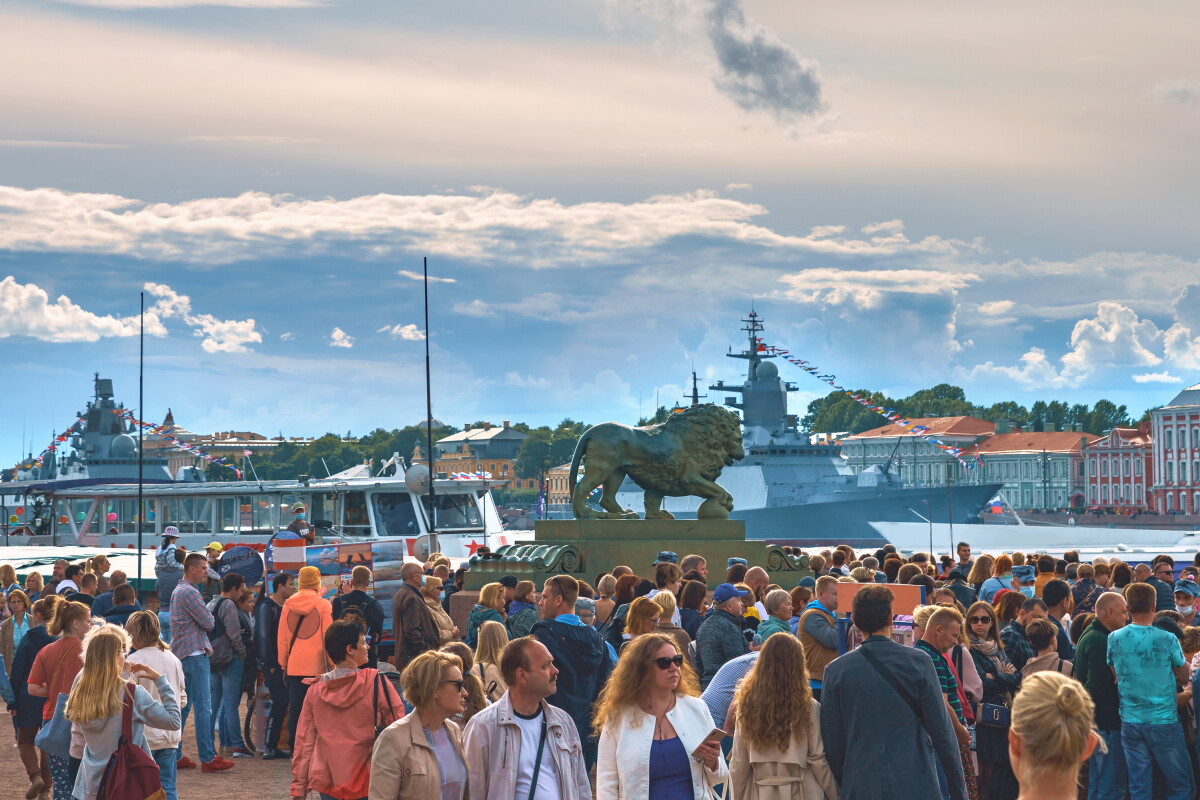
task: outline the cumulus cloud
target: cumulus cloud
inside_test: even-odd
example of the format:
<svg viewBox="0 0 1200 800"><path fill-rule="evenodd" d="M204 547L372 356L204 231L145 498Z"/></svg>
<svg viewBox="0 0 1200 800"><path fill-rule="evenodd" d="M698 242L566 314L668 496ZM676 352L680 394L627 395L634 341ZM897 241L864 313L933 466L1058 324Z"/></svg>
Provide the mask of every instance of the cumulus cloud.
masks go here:
<svg viewBox="0 0 1200 800"><path fill-rule="evenodd" d="M792 287L784 291L784 295L792 299L838 305L849 301L863 308L874 308L885 294L923 295L951 293L980 279L973 273L956 273L931 270L909 269L846 270L834 268L812 268L781 276L778 280Z"/></svg>
<svg viewBox="0 0 1200 800"><path fill-rule="evenodd" d="M334 249L368 258L386 257L398 251L417 251L489 263L506 263L537 268L611 263L614 254L644 252L682 237L696 237L717 245L744 245L787 258L802 253L880 257L902 253L951 254L982 247L980 241L969 242L932 235L911 242L898 222L884 223L883 235L870 238L834 235L797 236L778 233L751 220L768 212L764 206L721 197L711 191L655 196L636 202L583 202L568 206L553 199L534 199L501 190L476 187L473 194L412 196L380 194L341 200L329 198L314 200L251 191L236 197L205 198L174 203L149 203L116 195L0 186L0 250L122 254L148 259L169 259L210 264L296 253L316 254Z"/></svg>
<svg viewBox="0 0 1200 800"><path fill-rule="evenodd" d="M389 333L393 338L397 338L409 341L422 341L426 338L424 332L414 324L397 324L393 326L385 326L376 331L379 333Z"/></svg>
<svg viewBox="0 0 1200 800"><path fill-rule="evenodd" d="M280 335L280 341L291 341L295 339L294 333L290 332L286 332Z"/></svg>
<svg viewBox="0 0 1200 800"><path fill-rule="evenodd" d="M914 242L906 237L898 220L880 224L871 238L838 235L842 226L825 227L807 236L785 235L751 221L769 212L761 205L724 198L711 191L655 196L637 202L583 202L568 206L553 199L535 199L500 190L475 187L472 194L407 196L382 194L339 200L328 198L313 200L251 191L236 197L205 198L177 203L149 203L116 195L0 186L0 249L18 251L90 252L211 264L295 253L322 253L334 248L367 258L385 257L402 250L430 253L488 263L506 263L537 268L611 263L614 253L648 251L682 237L700 238L715 245L743 245L787 257L803 253L858 256L884 256L905 253L948 254L981 249L981 244L931 235Z"/></svg>
<svg viewBox="0 0 1200 800"><path fill-rule="evenodd" d="M531 376L522 376L519 372L511 371L505 374L504 385L516 388L529 389L546 390L551 387L550 381L545 378L535 378Z"/></svg>
<svg viewBox="0 0 1200 800"><path fill-rule="evenodd" d="M801 57L769 29L746 19L742 0L710 0L707 12L707 32L719 66L719 73L713 78L716 87L742 109L748 111L765 111L784 121L818 113L822 110L821 83L815 62Z"/></svg>
<svg viewBox="0 0 1200 800"><path fill-rule="evenodd" d="M1137 374L1133 375L1133 379L1135 383L1143 384L1148 383L1178 383L1183 382L1181 378L1171 375L1166 371L1161 372Z"/></svg>
<svg viewBox="0 0 1200 800"><path fill-rule="evenodd" d="M425 275L408 270L398 270L398 274L403 277L418 281L425 281ZM456 279L448 278L429 276L428 281L432 283L456 283Z"/></svg>
<svg viewBox="0 0 1200 800"><path fill-rule="evenodd" d="M1018 366L1002 366L990 361L975 366L969 369L960 369L955 372L961 377L991 381L1007 381L1027 389L1046 388L1058 388L1068 385L1068 381L1048 358L1043 348L1033 347L1020 357Z"/></svg>
<svg viewBox="0 0 1200 800"><path fill-rule="evenodd" d="M331 332L329 345L332 347L347 348L352 348L355 340L354 337L347 334L336 326Z"/></svg>
<svg viewBox="0 0 1200 800"><path fill-rule="evenodd" d="M1151 93L1158 102L1174 102L1190 109L1200 108L1200 82L1184 79L1159 79Z"/></svg>
<svg viewBox="0 0 1200 800"><path fill-rule="evenodd" d="M1077 321L1070 339L1071 351L1062 357L1063 374L1068 380L1085 378L1098 366L1156 366L1163 360L1151 350L1162 335L1152 320L1142 320L1134 310L1115 302L1102 302L1098 304L1096 318Z"/></svg>
<svg viewBox="0 0 1200 800"><path fill-rule="evenodd" d="M978 310L980 314L991 317L1000 316L1008 312L1015 306L1015 302L1010 300L1000 300L987 302L980 304Z"/></svg>
<svg viewBox="0 0 1200 800"><path fill-rule="evenodd" d="M77 305L64 295L52 301L45 290L34 284L20 284L11 275L0 282L0 337L26 336L49 342L91 342L107 337L126 337L139 335L140 322L137 315L122 317L94 314ZM221 320L209 314L192 314L190 298L162 284L146 283L142 288L156 300L145 312L145 333L155 336L167 336L164 320L179 319L194 330L194 335L202 339L201 346L207 352L245 352L249 343L262 342L254 320Z"/></svg>
<svg viewBox="0 0 1200 800"><path fill-rule="evenodd" d="M727 191L746 190L750 190L753 188L751 183L728 183L725 188Z"/></svg>
<svg viewBox="0 0 1200 800"><path fill-rule="evenodd" d="M166 285L149 282L144 285L144 291L158 299L149 311L165 319L178 318L194 329L194 335L202 339L201 346L208 353L234 353L247 352L250 343L261 343L262 338L254 319L238 320L221 320L210 314L192 314L190 297L181 295Z"/></svg>
<svg viewBox="0 0 1200 800"><path fill-rule="evenodd" d="M592 318L604 312L603 303L587 306L583 300L568 298L554 292L542 292L513 302L487 302L479 299L456 304L451 309L456 313L476 317L489 317L499 315L517 315L547 321L576 323Z"/></svg>
<svg viewBox="0 0 1200 800"><path fill-rule="evenodd" d="M26 336L49 342L93 342L105 337L125 337L139 335L139 319L137 315L122 317L99 315L85 310L63 295L52 301L46 291L33 283L19 284L13 276L7 276L0 284L0 338L15 336ZM157 315L152 312L147 317L146 333L157 336L167 335Z"/></svg>

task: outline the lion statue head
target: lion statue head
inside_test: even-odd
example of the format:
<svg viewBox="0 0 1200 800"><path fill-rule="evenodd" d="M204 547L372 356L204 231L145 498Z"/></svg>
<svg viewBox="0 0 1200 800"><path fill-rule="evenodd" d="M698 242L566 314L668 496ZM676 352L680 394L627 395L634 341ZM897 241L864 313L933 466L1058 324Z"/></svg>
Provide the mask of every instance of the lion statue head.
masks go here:
<svg viewBox="0 0 1200 800"><path fill-rule="evenodd" d="M715 404L704 404L689 407L679 412L671 414L662 425L662 430L674 433L691 459L696 460L702 465L702 475L713 481L725 466L729 466L743 458L745 454L742 441L740 420L736 413Z"/></svg>

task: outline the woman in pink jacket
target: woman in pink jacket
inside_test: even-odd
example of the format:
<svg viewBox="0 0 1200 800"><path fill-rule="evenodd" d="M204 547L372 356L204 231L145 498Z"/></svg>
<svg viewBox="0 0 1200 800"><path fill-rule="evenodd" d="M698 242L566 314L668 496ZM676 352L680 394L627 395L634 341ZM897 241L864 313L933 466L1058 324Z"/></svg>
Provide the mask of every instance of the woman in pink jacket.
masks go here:
<svg viewBox="0 0 1200 800"><path fill-rule="evenodd" d="M309 686L296 734L293 754L291 796L295 800L303 800L309 791L319 792L322 800L365 800L369 788L371 755L377 731L405 715L401 699L389 681L372 668L360 668L369 660L364 628L357 621L337 620L330 625L324 637L324 647L334 670L306 681Z"/></svg>

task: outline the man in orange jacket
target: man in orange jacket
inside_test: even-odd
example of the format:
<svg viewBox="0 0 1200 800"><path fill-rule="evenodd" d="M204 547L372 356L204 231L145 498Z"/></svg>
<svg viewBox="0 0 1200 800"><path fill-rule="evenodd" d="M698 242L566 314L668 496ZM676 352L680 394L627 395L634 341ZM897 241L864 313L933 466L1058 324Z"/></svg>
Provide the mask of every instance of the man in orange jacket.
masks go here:
<svg viewBox="0 0 1200 800"><path fill-rule="evenodd" d="M324 650L324 636L332 621L332 608L330 602L321 596L320 571L314 566L304 566L299 572L298 591L285 601L280 618L277 637L279 663L287 677L289 700L289 731L294 742L308 686L304 683L304 679L319 676L331 669Z"/></svg>

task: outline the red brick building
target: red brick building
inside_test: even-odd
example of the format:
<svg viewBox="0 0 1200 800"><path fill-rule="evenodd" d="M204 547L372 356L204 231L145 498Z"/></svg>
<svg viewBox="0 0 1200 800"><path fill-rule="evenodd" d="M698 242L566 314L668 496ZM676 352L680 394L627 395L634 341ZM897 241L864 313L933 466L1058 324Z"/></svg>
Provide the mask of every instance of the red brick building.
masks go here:
<svg viewBox="0 0 1200 800"><path fill-rule="evenodd" d="M1153 440L1153 483L1150 490L1152 507L1162 513L1200 513L1200 383L1183 390L1166 406L1151 411L1150 429Z"/></svg>
<svg viewBox="0 0 1200 800"><path fill-rule="evenodd" d="M1086 506L1126 510L1132 512L1149 510L1153 484L1154 440L1151 431L1151 423L1145 422L1136 427L1116 427L1107 435L1089 444L1083 453L1087 472Z"/></svg>

